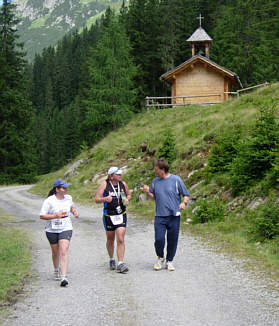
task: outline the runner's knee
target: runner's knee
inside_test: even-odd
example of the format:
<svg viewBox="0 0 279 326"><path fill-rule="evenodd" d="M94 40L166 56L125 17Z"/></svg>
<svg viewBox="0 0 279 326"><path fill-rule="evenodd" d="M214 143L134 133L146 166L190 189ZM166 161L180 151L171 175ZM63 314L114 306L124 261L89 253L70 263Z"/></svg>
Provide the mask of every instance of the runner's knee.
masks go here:
<svg viewBox="0 0 279 326"><path fill-rule="evenodd" d="M124 237L122 238L123 237L117 239L117 245L123 245L124 243Z"/></svg>
<svg viewBox="0 0 279 326"><path fill-rule="evenodd" d="M114 244L114 239L109 238L108 240L107 238L107 245L109 246L113 246Z"/></svg>
<svg viewBox="0 0 279 326"><path fill-rule="evenodd" d="M68 254L68 249L66 249L64 248L60 250L60 257L62 257L62 258L67 256Z"/></svg>

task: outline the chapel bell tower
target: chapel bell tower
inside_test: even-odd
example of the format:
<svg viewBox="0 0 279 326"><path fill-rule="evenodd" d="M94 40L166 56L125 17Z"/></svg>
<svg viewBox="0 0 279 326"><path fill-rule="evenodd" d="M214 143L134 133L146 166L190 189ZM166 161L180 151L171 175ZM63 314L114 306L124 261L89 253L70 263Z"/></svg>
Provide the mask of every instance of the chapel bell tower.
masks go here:
<svg viewBox="0 0 279 326"><path fill-rule="evenodd" d="M192 47L192 56L199 55L201 55L209 58L210 54L210 47L213 43L213 40L206 32L201 26L201 21L204 17L201 16L201 13L197 19L201 20L200 21L200 25L198 29L187 39L187 43L188 41Z"/></svg>

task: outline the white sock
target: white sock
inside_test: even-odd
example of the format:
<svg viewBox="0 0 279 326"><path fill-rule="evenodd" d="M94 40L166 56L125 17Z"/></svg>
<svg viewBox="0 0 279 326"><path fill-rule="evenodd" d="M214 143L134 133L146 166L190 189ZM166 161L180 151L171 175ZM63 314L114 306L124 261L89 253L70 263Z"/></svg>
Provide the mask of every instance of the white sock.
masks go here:
<svg viewBox="0 0 279 326"><path fill-rule="evenodd" d="M122 262L123 264L123 261L119 261L118 264L119 266Z"/></svg>

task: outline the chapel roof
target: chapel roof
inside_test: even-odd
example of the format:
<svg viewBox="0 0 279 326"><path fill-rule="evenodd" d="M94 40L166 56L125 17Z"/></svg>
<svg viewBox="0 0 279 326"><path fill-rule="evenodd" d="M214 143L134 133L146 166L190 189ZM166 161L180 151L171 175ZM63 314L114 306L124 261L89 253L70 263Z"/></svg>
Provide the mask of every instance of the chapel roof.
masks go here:
<svg viewBox="0 0 279 326"><path fill-rule="evenodd" d="M195 55L189 59L173 69L172 69L160 76L160 79L169 82L171 82L174 75L179 73L186 69L189 66L195 62L200 61L201 61L208 64L214 69L224 74L233 80L236 84L242 88L243 88L242 84L237 74L228 69L223 67L206 57L201 55Z"/></svg>
<svg viewBox="0 0 279 326"><path fill-rule="evenodd" d="M187 42L201 42L206 41L213 42L213 40L201 26L200 27L196 29L196 30L187 40Z"/></svg>

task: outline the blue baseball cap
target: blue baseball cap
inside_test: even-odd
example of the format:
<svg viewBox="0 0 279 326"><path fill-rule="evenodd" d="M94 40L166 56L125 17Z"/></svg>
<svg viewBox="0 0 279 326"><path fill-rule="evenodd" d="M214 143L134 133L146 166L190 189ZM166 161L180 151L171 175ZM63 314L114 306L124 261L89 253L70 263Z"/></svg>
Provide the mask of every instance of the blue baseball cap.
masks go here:
<svg viewBox="0 0 279 326"><path fill-rule="evenodd" d="M56 179L53 184L53 187L61 187L66 188L70 185L63 180L61 179Z"/></svg>

